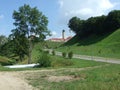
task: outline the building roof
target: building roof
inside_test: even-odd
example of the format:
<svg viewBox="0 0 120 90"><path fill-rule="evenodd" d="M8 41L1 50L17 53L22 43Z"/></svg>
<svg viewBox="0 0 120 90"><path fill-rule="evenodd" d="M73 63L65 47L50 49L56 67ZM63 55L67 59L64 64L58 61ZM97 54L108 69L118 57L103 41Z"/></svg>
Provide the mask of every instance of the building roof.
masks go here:
<svg viewBox="0 0 120 90"><path fill-rule="evenodd" d="M70 36L64 39L62 38L52 38L48 40L52 41L61 42L65 42L71 39L73 37Z"/></svg>

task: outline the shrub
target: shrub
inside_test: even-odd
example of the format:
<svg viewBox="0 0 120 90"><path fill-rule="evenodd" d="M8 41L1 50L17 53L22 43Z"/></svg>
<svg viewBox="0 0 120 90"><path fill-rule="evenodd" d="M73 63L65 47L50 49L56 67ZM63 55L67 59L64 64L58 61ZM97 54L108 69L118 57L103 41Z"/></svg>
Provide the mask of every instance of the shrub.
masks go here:
<svg viewBox="0 0 120 90"><path fill-rule="evenodd" d="M68 58L71 59L72 59L73 55L73 52L71 50L68 54Z"/></svg>
<svg viewBox="0 0 120 90"><path fill-rule="evenodd" d="M53 49L52 54L54 57L55 55L55 51Z"/></svg>
<svg viewBox="0 0 120 90"><path fill-rule="evenodd" d="M65 58L67 54L65 53L67 52L62 52L62 56Z"/></svg>
<svg viewBox="0 0 120 90"><path fill-rule="evenodd" d="M47 67L51 66L51 63L49 55L46 53L45 52L41 53L41 54L38 58L39 67Z"/></svg>

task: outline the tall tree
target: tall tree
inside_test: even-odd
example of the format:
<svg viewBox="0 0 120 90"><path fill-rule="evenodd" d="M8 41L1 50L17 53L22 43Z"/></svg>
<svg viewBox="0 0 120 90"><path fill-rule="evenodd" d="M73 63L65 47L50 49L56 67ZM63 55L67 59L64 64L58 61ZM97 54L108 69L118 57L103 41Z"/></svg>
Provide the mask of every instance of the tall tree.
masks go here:
<svg viewBox="0 0 120 90"><path fill-rule="evenodd" d="M110 12L107 17L104 24L106 30L110 31L114 31L119 28L120 28L120 10L114 10Z"/></svg>
<svg viewBox="0 0 120 90"><path fill-rule="evenodd" d="M85 21L81 20L79 19L81 18L76 17L72 17L69 21L68 26L71 30L77 34L78 33L79 33L82 28L83 22Z"/></svg>
<svg viewBox="0 0 120 90"><path fill-rule="evenodd" d="M13 19L15 20L14 24L16 28L13 31L12 29L12 34L13 38L17 38L19 35L19 38L20 39L16 39L19 43L22 42L22 40L20 38L26 38L25 41L26 39L28 43L28 63L31 63L31 55L33 47L33 42L36 41L41 41L45 39L48 34L49 36L49 32L47 28L48 22L48 20L46 16L42 14L43 13L39 11L36 7L32 8L28 5L24 4L26 5L20 7L18 10L19 11L14 11L13 14ZM27 46L27 44L23 43L21 43L21 44L23 48L26 44Z"/></svg>

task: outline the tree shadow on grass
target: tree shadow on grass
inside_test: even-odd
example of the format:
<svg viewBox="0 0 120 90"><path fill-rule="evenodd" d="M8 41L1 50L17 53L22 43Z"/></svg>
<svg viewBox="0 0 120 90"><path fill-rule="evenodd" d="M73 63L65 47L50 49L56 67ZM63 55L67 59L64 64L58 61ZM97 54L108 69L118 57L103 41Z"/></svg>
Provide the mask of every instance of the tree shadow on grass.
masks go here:
<svg viewBox="0 0 120 90"><path fill-rule="evenodd" d="M109 35L113 33L114 32L110 32L110 33L105 34L107 33L105 33L97 35L93 34L85 37L83 37L80 35L76 35L70 40L62 45L60 46L70 46L76 44L78 45L76 46L85 46L93 44L98 42L109 36Z"/></svg>

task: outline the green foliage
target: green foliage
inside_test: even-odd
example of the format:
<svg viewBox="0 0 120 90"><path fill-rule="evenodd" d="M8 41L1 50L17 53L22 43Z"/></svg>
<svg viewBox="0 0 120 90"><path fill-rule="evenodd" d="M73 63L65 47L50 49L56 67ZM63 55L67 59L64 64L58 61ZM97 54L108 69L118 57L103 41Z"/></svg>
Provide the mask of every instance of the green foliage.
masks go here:
<svg viewBox="0 0 120 90"><path fill-rule="evenodd" d="M13 43L14 47L14 51L15 55L19 56L19 60L21 61L24 60L25 55L29 56L28 55L28 50L29 46L28 48L29 44L27 38L23 35L16 34L18 35L14 37L16 38L13 39L14 45Z"/></svg>
<svg viewBox="0 0 120 90"><path fill-rule="evenodd" d="M101 35L107 33L112 32L119 28L120 28L120 10L113 10L115 11L111 11L107 16L102 15L102 16L95 17L91 17L86 20L80 20L80 18L76 17L71 18L69 21L68 26L71 30L77 34L79 34L79 38L80 37L84 38L89 36L92 35Z"/></svg>
<svg viewBox="0 0 120 90"><path fill-rule="evenodd" d="M55 50L52 50L52 55L55 56L56 55Z"/></svg>
<svg viewBox="0 0 120 90"><path fill-rule="evenodd" d="M105 21L105 26L104 26L107 31L113 31L119 28L120 28L120 10L114 10L110 12L107 17Z"/></svg>
<svg viewBox="0 0 120 90"><path fill-rule="evenodd" d="M70 19L68 25L68 26L73 32L77 33L81 31L82 30L82 26L84 21L83 20L79 20L81 19L77 17L74 17Z"/></svg>
<svg viewBox="0 0 120 90"><path fill-rule="evenodd" d="M20 35L28 36L26 37L31 39L32 42L35 38L35 41L37 37L30 34L33 33L36 35L39 35L39 41L43 41L45 39L46 35L50 34L49 33L48 28L47 30L48 21L46 16L42 14L43 13L39 11L36 7L32 8L30 6L25 4L25 5L21 7L20 6L18 11L14 11L13 15L13 19L15 20L14 24L17 28L12 30L13 34L17 31L18 31Z"/></svg>
<svg viewBox="0 0 120 90"><path fill-rule="evenodd" d="M12 24L14 24L16 28L12 30L12 34L10 35L11 39L15 39L15 45L18 45L14 47L16 51L18 56L19 56L21 60L23 56L27 54L28 58L28 63L31 63L31 58L32 58L31 56L34 45L34 43L41 41L43 41L49 33L48 28L47 30L48 21L47 17L40 12L36 7L32 8L28 5L24 4L26 5L19 7L18 11L15 10L13 13L13 19L16 21ZM31 34L36 34L34 35ZM38 36L40 37L37 37Z"/></svg>
<svg viewBox="0 0 120 90"><path fill-rule="evenodd" d="M11 57L13 55L14 51L14 42L10 40L9 41L0 47L0 53L2 56Z"/></svg>
<svg viewBox="0 0 120 90"><path fill-rule="evenodd" d="M66 52L62 52L62 55L65 59L67 54Z"/></svg>
<svg viewBox="0 0 120 90"><path fill-rule="evenodd" d="M71 59L72 59L73 55L73 52L71 50L68 54L68 58Z"/></svg>
<svg viewBox="0 0 120 90"><path fill-rule="evenodd" d="M43 52L42 52L40 56L38 58L39 67L50 67L51 66L51 62L50 57L47 53Z"/></svg>

